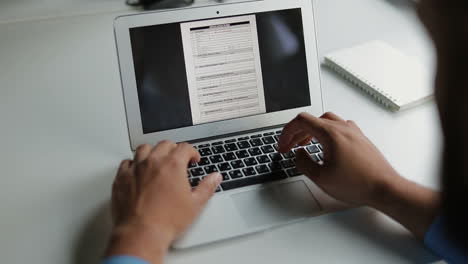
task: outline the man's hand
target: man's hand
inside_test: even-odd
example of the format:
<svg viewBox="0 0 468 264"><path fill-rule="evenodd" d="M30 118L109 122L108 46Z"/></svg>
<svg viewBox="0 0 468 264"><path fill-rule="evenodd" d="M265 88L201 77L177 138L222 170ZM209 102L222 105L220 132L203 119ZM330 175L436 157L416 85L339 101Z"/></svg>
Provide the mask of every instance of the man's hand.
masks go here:
<svg viewBox="0 0 468 264"><path fill-rule="evenodd" d="M378 150L362 132L354 122L345 120L332 113L326 113L320 119L305 113L301 113L286 126L280 139L280 151L285 152L289 151L291 147L308 143L313 136L318 139L324 148L325 160L323 166L313 162L308 154L304 151L299 152L297 156L297 165L299 169L331 196L346 203L357 206L372 205L383 188L399 176Z"/></svg>
<svg viewBox="0 0 468 264"><path fill-rule="evenodd" d="M165 140L153 148L148 145L139 146L133 160L122 161L113 186L112 197L112 210L114 222L114 228L109 249L107 255L130 255L142 258L153 263L159 263L172 242L182 234L192 223L212 196L221 181L221 175L214 173L205 178L196 189L192 190L188 182L187 167L190 162L198 162L200 158L199 154L193 147L186 143L176 144Z"/></svg>
<svg viewBox="0 0 468 264"><path fill-rule="evenodd" d="M362 132L354 122L345 120L332 113L326 113L320 119L305 113L299 115L284 128L279 145L280 151L286 152L296 145L305 145L314 137L318 139L324 148L324 161L323 165L316 164L304 150L297 153L297 167L327 193L337 199L354 206L371 206L383 212L402 224L417 237L422 239L439 210L439 194L402 177L397 173L378 150Z"/></svg>

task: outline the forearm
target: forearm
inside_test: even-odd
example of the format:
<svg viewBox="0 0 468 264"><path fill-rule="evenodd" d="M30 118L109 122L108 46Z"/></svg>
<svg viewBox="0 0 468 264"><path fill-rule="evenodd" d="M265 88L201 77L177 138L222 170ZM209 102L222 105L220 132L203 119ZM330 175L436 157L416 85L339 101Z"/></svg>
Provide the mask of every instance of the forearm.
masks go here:
<svg viewBox="0 0 468 264"><path fill-rule="evenodd" d="M111 235L108 248L106 254L107 257L114 256L131 256L139 258L153 264L162 264L170 245L170 239L163 232L151 231L152 230L138 227L134 228L122 227L124 228L118 228L113 231Z"/></svg>
<svg viewBox="0 0 468 264"><path fill-rule="evenodd" d="M370 206L386 214L401 224L414 234L418 239L423 240L426 233L436 217L439 213L440 209L440 194L437 192L410 181L398 175L381 189L381 192L377 194Z"/></svg>

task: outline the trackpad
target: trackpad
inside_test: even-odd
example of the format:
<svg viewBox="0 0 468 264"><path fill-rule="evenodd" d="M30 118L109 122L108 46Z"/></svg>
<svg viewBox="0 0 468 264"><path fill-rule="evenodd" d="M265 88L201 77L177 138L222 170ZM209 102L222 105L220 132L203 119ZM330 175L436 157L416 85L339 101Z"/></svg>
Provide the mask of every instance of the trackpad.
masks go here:
<svg viewBox="0 0 468 264"><path fill-rule="evenodd" d="M281 184L266 188L248 191L231 196L237 209L245 221L249 228L280 224L280 223L311 216L320 212L320 208L309 189L303 181L298 181Z"/></svg>

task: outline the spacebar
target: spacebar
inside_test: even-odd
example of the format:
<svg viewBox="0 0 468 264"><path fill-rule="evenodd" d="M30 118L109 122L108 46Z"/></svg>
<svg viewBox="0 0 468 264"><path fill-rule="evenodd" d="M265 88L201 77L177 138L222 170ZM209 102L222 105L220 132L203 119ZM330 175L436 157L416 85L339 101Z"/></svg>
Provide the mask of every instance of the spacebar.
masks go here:
<svg viewBox="0 0 468 264"><path fill-rule="evenodd" d="M244 178L237 180L222 183L221 185L224 191L225 190L229 190L248 186L265 183L273 181L281 180L287 178L287 174L283 171L279 171L281 172L275 172L252 177Z"/></svg>

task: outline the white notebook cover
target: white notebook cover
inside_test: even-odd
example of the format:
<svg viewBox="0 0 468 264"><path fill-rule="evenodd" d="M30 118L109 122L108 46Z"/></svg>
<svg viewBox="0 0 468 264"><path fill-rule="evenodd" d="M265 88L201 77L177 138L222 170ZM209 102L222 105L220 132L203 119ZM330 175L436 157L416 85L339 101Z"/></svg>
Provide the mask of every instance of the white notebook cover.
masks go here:
<svg viewBox="0 0 468 264"><path fill-rule="evenodd" d="M337 51L325 56L325 64L368 93L381 103L393 111L405 109L426 101L433 97L433 84L429 69L425 67L417 61L402 53L398 50L381 41L374 41L350 48Z"/></svg>

